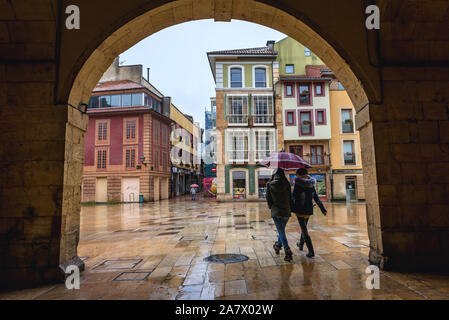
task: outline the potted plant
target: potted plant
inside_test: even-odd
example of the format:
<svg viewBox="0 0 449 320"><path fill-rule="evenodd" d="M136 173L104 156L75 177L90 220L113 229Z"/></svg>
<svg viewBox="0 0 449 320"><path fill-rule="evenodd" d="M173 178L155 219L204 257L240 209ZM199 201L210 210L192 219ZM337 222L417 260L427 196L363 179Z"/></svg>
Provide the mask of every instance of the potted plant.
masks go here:
<svg viewBox="0 0 449 320"><path fill-rule="evenodd" d="M345 122L345 124L352 124L353 122L353 120L351 119L346 119Z"/></svg>
<svg viewBox="0 0 449 320"><path fill-rule="evenodd" d="M310 125L311 123L311 121L309 120L305 120L301 123L303 123L303 125Z"/></svg>

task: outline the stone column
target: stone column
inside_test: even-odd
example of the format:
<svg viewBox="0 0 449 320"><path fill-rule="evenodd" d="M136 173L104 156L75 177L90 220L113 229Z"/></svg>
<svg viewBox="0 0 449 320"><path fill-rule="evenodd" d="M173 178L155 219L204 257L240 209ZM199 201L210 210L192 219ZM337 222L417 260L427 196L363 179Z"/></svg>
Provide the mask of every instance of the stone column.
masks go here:
<svg viewBox="0 0 449 320"><path fill-rule="evenodd" d="M385 269L400 270L445 270L449 261L449 106L449 79L446 73L438 76L438 80L431 76L439 71L435 69L410 70L403 68L384 71L385 78L383 82L385 94L383 105L369 105L357 114L357 125L360 129L363 156L364 176L367 204L368 231L371 242L370 260Z"/></svg>

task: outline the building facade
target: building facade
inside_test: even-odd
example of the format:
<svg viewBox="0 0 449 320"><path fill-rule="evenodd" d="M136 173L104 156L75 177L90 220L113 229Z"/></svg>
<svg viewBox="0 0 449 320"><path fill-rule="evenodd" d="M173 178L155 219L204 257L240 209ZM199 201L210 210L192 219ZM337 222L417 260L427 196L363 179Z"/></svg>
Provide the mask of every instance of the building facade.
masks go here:
<svg viewBox="0 0 449 320"><path fill-rule="evenodd" d="M218 51L208 53L208 57L216 84L216 101L217 123L216 137L217 153L217 200L257 200L265 197L266 183L272 174L271 170L257 167L257 162L263 159L273 152L277 151L277 136L275 110L275 99L273 85L277 80L278 72L277 53L274 49L274 41L269 41L266 47L246 49Z"/></svg>
<svg viewBox="0 0 449 320"><path fill-rule="evenodd" d="M216 105L216 101L215 97L211 98L211 103L210 107L206 108L205 115L205 137L204 139L205 143L204 147L205 147L204 153L205 169L204 175L205 179L217 178L217 166L215 154L216 150L216 126L217 116Z"/></svg>
<svg viewBox="0 0 449 320"><path fill-rule="evenodd" d="M171 139L170 137L171 149L170 155L171 163L171 185L170 192L172 197L181 196L190 193L190 185L195 184L202 185L202 179L201 151L202 135L202 130L199 123L194 122L193 117L184 114L175 106L171 103L170 110L170 117L173 122L171 129Z"/></svg>
<svg viewBox="0 0 449 320"><path fill-rule="evenodd" d="M365 199L365 191L363 179L361 150L359 133L355 127L355 109L346 91L339 81L334 78L330 86L330 100L331 112L332 138L330 144L331 152L332 174L333 196L333 200L341 200L352 201Z"/></svg>
<svg viewBox="0 0 449 320"><path fill-rule="evenodd" d="M170 147L169 136L171 121L169 117L170 98L164 96L145 79L141 77L142 71L142 66L119 66L118 57L111 67L106 72L93 92L88 105L89 124L85 139L85 156L83 180L83 201L100 203L111 202L123 202L156 201L169 198L170 163L169 158Z"/></svg>
<svg viewBox="0 0 449 320"><path fill-rule="evenodd" d="M306 47L288 37L276 43L275 48L278 52L278 56L280 80L276 87L276 93L279 98L278 102L281 104L282 116L282 125L283 149L287 152L298 154L313 166L309 173L318 180L317 191L320 197L326 199L331 198L330 142L331 138L330 103L330 84L332 79L324 72L327 68L318 57ZM290 180L294 182L295 171L288 172Z"/></svg>

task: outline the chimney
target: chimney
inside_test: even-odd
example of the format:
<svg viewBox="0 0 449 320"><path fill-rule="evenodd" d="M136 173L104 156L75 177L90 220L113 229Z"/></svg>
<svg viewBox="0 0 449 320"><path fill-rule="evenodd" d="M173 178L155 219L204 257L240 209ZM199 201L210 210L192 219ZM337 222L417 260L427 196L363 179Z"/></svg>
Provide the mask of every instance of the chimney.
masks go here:
<svg viewBox="0 0 449 320"><path fill-rule="evenodd" d="M147 80L149 83L150 69L150 68L147 68Z"/></svg>
<svg viewBox="0 0 449 320"><path fill-rule="evenodd" d="M266 45L269 49L274 51L274 49L275 41L271 40L269 42L268 40Z"/></svg>

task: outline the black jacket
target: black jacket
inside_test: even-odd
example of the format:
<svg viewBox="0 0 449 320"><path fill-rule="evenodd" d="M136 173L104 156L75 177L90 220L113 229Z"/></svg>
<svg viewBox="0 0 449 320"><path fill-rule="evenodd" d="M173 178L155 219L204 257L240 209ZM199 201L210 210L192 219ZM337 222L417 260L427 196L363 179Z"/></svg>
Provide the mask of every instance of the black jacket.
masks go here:
<svg viewBox="0 0 449 320"><path fill-rule="evenodd" d="M295 178L295 184L292 196L292 212L297 214L306 215L310 216L313 215L313 200L318 205L320 209L323 213L327 212L319 197L316 192L316 190L313 183L304 180L299 178Z"/></svg>
<svg viewBox="0 0 449 320"><path fill-rule="evenodd" d="M268 205L271 210L271 215L273 218L280 217L291 217L291 188L290 184L286 178L283 179L275 175L267 184L267 201Z"/></svg>

